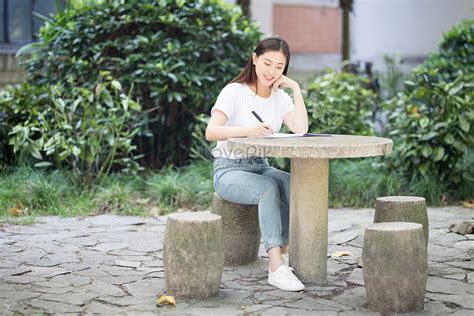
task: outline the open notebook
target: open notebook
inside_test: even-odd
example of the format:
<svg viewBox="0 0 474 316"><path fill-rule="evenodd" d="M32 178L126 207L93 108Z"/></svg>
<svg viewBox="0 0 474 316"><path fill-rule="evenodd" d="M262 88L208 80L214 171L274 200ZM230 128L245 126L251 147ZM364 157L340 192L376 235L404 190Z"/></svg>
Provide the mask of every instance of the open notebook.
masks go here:
<svg viewBox="0 0 474 316"><path fill-rule="evenodd" d="M265 137L268 138L280 138L299 137L329 137L332 135L325 134L305 133L274 133L267 136Z"/></svg>

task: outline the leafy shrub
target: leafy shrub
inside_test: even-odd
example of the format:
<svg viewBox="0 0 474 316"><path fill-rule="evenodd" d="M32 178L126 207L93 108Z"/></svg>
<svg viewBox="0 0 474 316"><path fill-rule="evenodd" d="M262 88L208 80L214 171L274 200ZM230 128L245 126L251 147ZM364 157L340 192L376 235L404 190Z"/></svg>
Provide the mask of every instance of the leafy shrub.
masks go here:
<svg viewBox="0 0 474 316"><path fill-rule="evenodd" d="M330 70L324 75L318 77L309 83L307 96L305 102L307 106L309 121L310 123L309 130L315 132L337 134L348 134L373 135L372 112L375 105L376 95L373 91L366 88L368 84L368 80L360 76L350 73L345 72L339 73Z"/></svg>
<svg viewBox="0 0 474 316"><path fill-rule="evenodd" d="M45 167L53 165L57 167L69 166L77 177L77 181L90 187L94 181L100 181L111 169L113 165L123 165L125 171L136 172L140 167L133 157L135 147L132 143L132 139L138 131L133 125L134 113L140 110L140 105L122 92L121 84L117 81L112 79L107 73L103 73L107 78L100 78L94 90L85 89L70 81L63 85L59 82L53 86L47 87L39 87L35 90L31 90L28 85L6 90L0 103L7 113L21 113L20 123L14 126L9 134L9 144L13 146L14 152L21 152L23 156L32 157L37 160L36 167ZM18 89L33 92L29 97L18 91ZM35 101L29 110L26 106L31 100Z"/></svg>
<svg viewBox="0 0 474 316"><path fill-rule="evenodd" d="M360 74L345 72L337 73L329 68L325 74L321 74L309 81L305 100L306 108L308 113L309 127L310 132L337 134L348 134L373 135L374 131L372 122L373 110L376 104L376 93L368 88L369 84L369 79ZM274 157L269 159L270 164L285 171L290 172L290 160L286 158ZM284 133L292 132L284 124L281 131Z"/></svg>
<svg viewBox="0 0 474 316"><path fill-rule="evenodd" d="M254 46L260 37L256 27L243 17L240 8L217 0L138 0L118 1L83 1L72 10L67 10L57 15L40 30L39 42L27 47L20 52L21 61L28 73L29 82L35 84L52 84L69 79L90 89L96 84L98 70L111 72L112 76L122 83L127 90L134 84L133 95L143 106L142 131L136 141L139 152L144 153L148 166L159 167L167 163L183 166L189 155L196 115L208 111L213 100L226 83L236 75L248 58L249 48Z"/></svg>
<svg viewBox="0 0 474 316"><path fill-rule="evenodd" d="M0 152L1 164L8 165L14 164L17 160L9 143L10 136L9 134L13 127L26 121L32 112L39 111L44 108L46 92L47 90L33 86L27 83L16 86L8 86L3 90L0 91Z"/></svg>
<svg viewBox="0 0 474 316"><path fill-rule="evenodd" d="M393 167L399 169L403 169L406 175L412 179L419 179L430 174L434 175L449 189L458 190L462 181L462 165L463 157L469 149L474 146L474 42L474 19L463 22L444 35L439 52L433 54L421 65L412 72L409 80L405 81L405 89L399 96L388 103L388 107L392 112L390 119L392 130L390 134L394 138L395 149Z"/></svg>
<svg viewBox="0 0 474 316"><path fill-rule="evenodd" d="M403 87L403 83L405 75L400 67L402 60L399 55L394 55L392 56L388 55L384 55L384 60L386 68L386 71L380 74L379 75L380 91L380 95L383 100L391 99L391 98L395 97L398 93L402 91Z"/></svg>

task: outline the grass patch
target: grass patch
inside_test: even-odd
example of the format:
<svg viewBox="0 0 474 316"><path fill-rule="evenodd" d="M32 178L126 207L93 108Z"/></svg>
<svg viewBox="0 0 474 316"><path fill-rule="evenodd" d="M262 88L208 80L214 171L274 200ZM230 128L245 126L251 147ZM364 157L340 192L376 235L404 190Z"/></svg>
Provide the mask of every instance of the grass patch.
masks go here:
<svg viewBox="0 0 474 316"><path fill-rule="evenodd" d="M408 177L400 172L394 171L389 171L387 164L382 158L366 158L362 159L342 159L331 161L330 168L330 182L329 186L330 198L330 207L374 207L376 198L384 196L404 195L425 197L428 206L437 206L458 203L461 198L469 198L469 193L472 197L472 191L466 190L467 194L465 193L449 190L443 182L434 174L428 172L424 177L408 179ZM469 179L462 182L466 188L472 188L472 183ZM468 172L470 166L467 162L463 168Z"/></svg>
<svg viewBox="0 0 474 316"><path fill-rule="evenodd" d="M33 216L23 216L19 217L5 216L0 216L0 227L3 225L31 225L35 223L37 219Z"/></svg>
<svg viewBox="0 0 474 316"><path fill-rule="evenodd" d="M42 172L26 167L8 170L0 175L0 224L33 224L36 216L54 215L63 216L83 216L101 214L113 214L139 216L157 216L181 209L203 210L209 208L212 199L213 187L212 174L212 161L197 161L183 168L166 168L158 172L149 172L136 176L113 174L106 178L101 185L96 186L90 191L77 188L70 179L70 174L64 171ZM330 207L373 207L377 197L393 195L413 195L425 197L428 205L440 205L455 201L452 194L432 174L420 179L408 180L398 172L389 172L385 160L378 158L365 158L363 159L343 159L331 160L330 167L329 199ZM18 216L12 216L12 211L18 211ZM472 180L468 185L472 186Z"/></svg>
<svg viewBox="0 0 474 316"><path fill-rule="evenodd" d="M105 180L101 185L94 188L93 195L93 199L97 208L95 213L104 214L108 213L122 215L145 216L149 214L148 208L153 206L149 205L149 200L144 199L142 193L145 183L142 177L136 176L127 176L116 174L114 174L105 179Z"/></svg>
<svg viewBox="0 0 474 316"><path fill-rule="evenodd" d="M34 221L35 216L54 215L64 216L79 215L83 215L88 208L92 207L89 192L80 190L69 181L69 173L57 171L47 173L38 171L28 167L21 167L14 170L8 170L0 175L0 223L16 223L21 220L27 223ZM27 219L31 216L31 220Z"/></svg>
<svg viewBox="0 0 474 316"><path fill-rule="evenodd" d="M412 194L412 195L424 197L429 205L438 206L446 203L449 195L448 190L444 184L435 176L431 174L427 174L425 177L411 180L408 185L408 189Z"/></svg>
<svg viewBox="0 0 474 316"><path fill-rule="evenodd" d="M205 209L209 207L211 202L213 189L212 174L212 165L210 161L200 161L179 169L169 168L153 175L147 180L147 188L146 193L148 197L155 197L159 205L166 212L174 210L178 208Z"/></svg>
<svg viewBox="0 0 474 316"><path fill-rule="evenodd" d="M391 174L387 172L387 167L377 158L365 158L363 159L341 159L331 161L330 166L329 188L330 196L330 207L374 207L376 197L392 195L399 195L403 194L405 183L403 177L398 174Z"/></svg>
<svg viewBox="0 0 474 316"><path fill-rule="evenodd" d="M27 167L8 170L0 175L0 224L32 224L36 216L83 216L101 214L112 214L137 216L162 215L183 208L200 210L209 208L211 202L213 189L212 176L212 161L200 161L180 169L169 168L156 172L150 172L137 176L128 176L117 174L112 174L90 191L79 188L70 180L70 174L66 171L43 172Z"/></svg>

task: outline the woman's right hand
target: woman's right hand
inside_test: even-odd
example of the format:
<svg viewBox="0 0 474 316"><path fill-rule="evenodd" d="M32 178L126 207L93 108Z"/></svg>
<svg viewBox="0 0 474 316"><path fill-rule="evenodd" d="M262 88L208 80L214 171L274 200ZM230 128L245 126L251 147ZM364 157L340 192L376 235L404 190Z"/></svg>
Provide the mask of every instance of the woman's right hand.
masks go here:
<svg viewBox="0 0 474 316"><path fill-rule="evenodd" d="M229 138L248 137L263 137L272 134L273 130L269 124L261 123L253 127L249 126L229 127L225 125L227 121L227 117L224 113L219 110L215 110L210 119L207 126L205 136L207 141L223 141Z"/></svg>
<svg viewBox="0 0 474 316"><path fill-rule="evenodd" d="M273 131L270 124L264 123L260 123L255 126L251 128L250 129L248 135L248 136L253 137L258 137L267 136L274 133L273 132Z"/></svg>

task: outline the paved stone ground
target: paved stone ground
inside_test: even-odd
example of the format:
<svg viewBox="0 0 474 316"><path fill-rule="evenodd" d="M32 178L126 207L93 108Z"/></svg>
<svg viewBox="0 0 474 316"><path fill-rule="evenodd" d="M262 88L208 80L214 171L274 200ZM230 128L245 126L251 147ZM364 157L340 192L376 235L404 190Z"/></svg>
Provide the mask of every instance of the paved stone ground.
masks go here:
<svg viewBox="0 0 474 316"><path fill-rule="evenodd" d="M362 248L364 227L372 222L374 210L330 209L330 237L329 254L340 250L349 251L354 255L345 257L329 257L328 262L329 281L325 287L307 283L307 289L301 293L291 293L278 290L266 284L268 260L262 250L258 263L249 266L234 268L225 268L219 297L207 300L177 300L177 306L157 307L155 303L157 298L165 289L162 255L162 243L167 217L153 218L121 217L108 215L80 218L67 218L49 217L39 218L37 224L30 226L0 226L0 315L85 313L141 315L145 314L206 315L269 315L282 314L357 315L376 314L364 309L365 297L360 259ZM474 210L457 207L429 208L430 232L428 277L425 308L421 315L474 315L474 235L464 236L448 233L448 224L474 217Z"/></svg>

